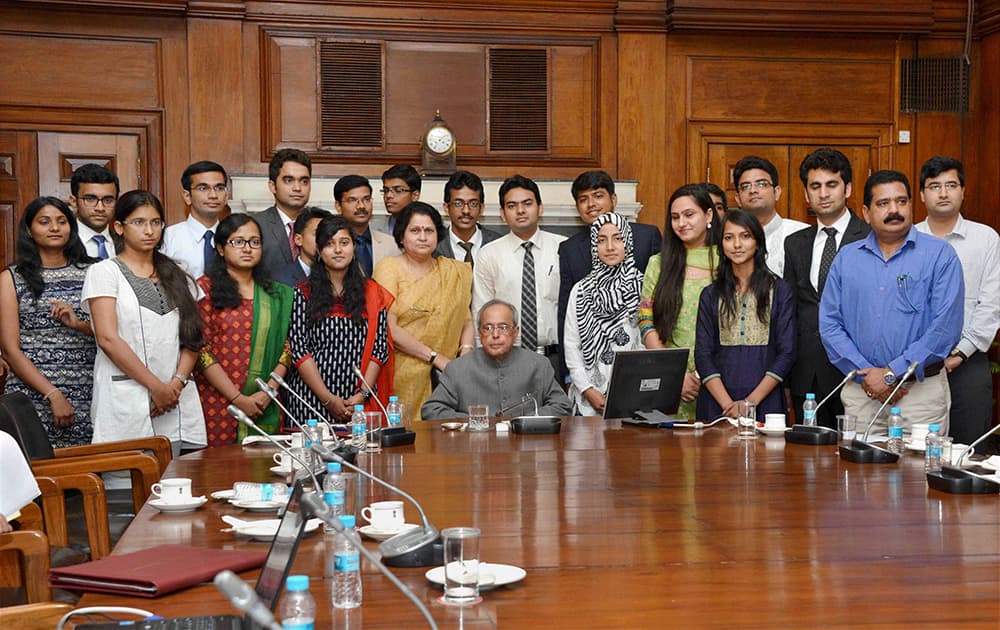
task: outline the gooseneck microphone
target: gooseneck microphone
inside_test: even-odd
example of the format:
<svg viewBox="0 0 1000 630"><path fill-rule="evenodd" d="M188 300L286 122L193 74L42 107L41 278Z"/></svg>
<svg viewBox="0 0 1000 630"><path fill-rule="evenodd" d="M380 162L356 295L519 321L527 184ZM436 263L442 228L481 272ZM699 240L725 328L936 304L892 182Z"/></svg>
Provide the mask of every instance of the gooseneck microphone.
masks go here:
<svg viewBox="0 0 1000 630"><path fill-rule="evenodd" d="M234 405L230 404L227 408L227 411L240 422L258 433L294 460L299 463L302 467L311 477L316 489L322 488L315 473L310 465L272 437L272 436L263 430L247 416L244 412Z"/></svg>
<svg viewBox="0 0 1000 630"><path fill-rule="evenodd" d="M376 394L375 389L368 382L358 367L354 366L352 369L362 382L368 389L376 403L383 412L386 424L388 424L389 415L385 407L384 407Z"/></svg>
<svg viewBox="0 0 1000 630"><path fill-rule="evenodd" d="M833 445L837 443L839 438L839 433L836 429L818 425L807 425L799 423L792 426L790 430L783 432L786 443L813 445ZM857 375L857 370L851 370L838 385L825 396L816 407L816 412L849 381Z"/></svg>
<svg viewBox="0 0 1000 630"><path fill-rule="evenodd" d="M304 425L300 420L290 413L288 409L283 405L277 395L276 391L272 388L262 379L258 377L255 382L259 389L267 395L284 413L292 423L296 425L299 429L305 433L306 430Z"/></svg>
<svg viewBox="0 0 1000 630"><path fill-rule="evenodd" d="M868 424L863 436L862 441L867 442L870 431L878 417L893 398L908 378L914 374L919 364L919 361L913 361L908 367L904 374L899 378L897 383L891 393L882 404L873 416Z"/></svg>
<svg viewBox="0 0 1000 630"><path fill-rule="evenodd" d="M932 471L925 473L929 488L953 494L995 494L1000 493L1000 483L996 478L978 474L970 470L961 468L964 459L975 447L993 433L1000 429L1000 425L995 425L962 451L954 464L944 463L940 471Z"/></svg>
<svg viewBox="0 0 1000 630"><path fill-rule="evenodd" d="M379 559L353 536L346 536L349 541L359 552L393 583L417 608L423 615L432 629L437 630L437 624L426 607L405 584L400 581ZM334 516L330 508L318 493L304 493L300 499L300 503L306 512L310 513L313 517L318 518L335 529L339 533L344 532L344 527L338 518Z"/></svg>
<svg viewBox="0 0 1000 630"><path fill-rule="evenodd" d="M439 538L440 534L437 528L430 524L422 507L413 497L398 487L383 480L352 464L336 453L321 445L313 443L310 448L325 461L338 462L343 466L352 470L403 497L416 507L422 520L422 526L404 531L382 542L379 546L379 551L388 564L395 566L431 566L443 563L443 551L433 545Z"/></svg>
<svg viewBox="0 0 1000 630"><path fill-rule="evenodd" d="M340 446L340 439L336 436L333 423L328 422L327 414L320 412L286 383L282 377L275 372L271 372L270 376L278 385L294 397L314 414L318 420L327 425L330 429L330 433L336 445ZM277 401L276 392L268 386L267 390L262 389L273 400ZM257 383L260 389L262 380L258 378Z"/></svg>
<svg viewBox="0 0 1000 630"><path fill-rule="evenodd" d="M899 459L900 455L867 442L870 431L879 415L894 397L903 384L915 371L919 363L915 361L909 365L906 371L898 381L895 387L870 420L861 439L856 438L849 444L843 444L838 449L839 454L842 459L856 463L896 463Z"/></svg>
<svg viewBox="0 0 1000 630"><path fill-rule="evenodd" d="M838 392L851 380L857 375L857 369L853 369L847 373L843 380L822 399L814 411L818 412L818 411L832 396Z"/></svg>
<svg viewBox="0 0 1000 630"><path fill-rule="evenodd" d="M244 612L257 624L269 630L282 630L282 626L275 619L271 611L260 599L254 590L231 570L225 570L215 575L214 584L235 608Z"/></svg>

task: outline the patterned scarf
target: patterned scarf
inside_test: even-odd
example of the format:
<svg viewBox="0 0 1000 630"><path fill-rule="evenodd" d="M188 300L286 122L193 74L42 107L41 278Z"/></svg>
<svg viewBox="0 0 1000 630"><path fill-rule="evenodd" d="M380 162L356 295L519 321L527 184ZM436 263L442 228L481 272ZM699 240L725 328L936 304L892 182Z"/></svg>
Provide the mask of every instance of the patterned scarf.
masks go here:
<svg viewBox="0 0 1000 630"><path fill-rule="evenodd" d="M623 324L635 319L640 299L642 276L635 267L633 234L627 220L621 215L611 212L600 216L592 223L590 232L592 271L578 283L576 313L584 361L587 370L593 377L599 362L609 365L613 362L614 354L611 343L620 346L628 344L629 336ZM607 266L597 255L598 234L602 226L612 222L620 231L625 250L622 262L615 266Z"/></svg>

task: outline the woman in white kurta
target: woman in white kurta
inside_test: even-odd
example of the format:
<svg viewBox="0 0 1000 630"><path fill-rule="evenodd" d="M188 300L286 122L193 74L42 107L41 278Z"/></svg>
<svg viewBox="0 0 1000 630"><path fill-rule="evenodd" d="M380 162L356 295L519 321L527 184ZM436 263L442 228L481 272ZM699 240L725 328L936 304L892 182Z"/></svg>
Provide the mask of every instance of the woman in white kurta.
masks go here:
<svg viewBox="0 0 1000 630"><path fill-rule="evenodd" d="M567 309L563 352L572 382L570 393L579 415L602 415L615 352L641 348L637 321L642 278L635 266L633 254L633 238L630 226L624 217L612 212L599 217L591 224L591 243L592 271L572 288Z"/></svg>
<svg viewBox="0 0 1000 630"><path fill-rule="evenodd" d="M116 204L114 229L125 245L117 257L89 267L81 298L93 321L99 350L95 361L92 412L95 443L155 435L168 436L176 450L203 446L207 443L204 419L196 385L188 380L202 342L201 326L196 304L198 285L175 263L157 250L162 243L164 212L158 198L146 191L131 191L123 195Z"/></svg>

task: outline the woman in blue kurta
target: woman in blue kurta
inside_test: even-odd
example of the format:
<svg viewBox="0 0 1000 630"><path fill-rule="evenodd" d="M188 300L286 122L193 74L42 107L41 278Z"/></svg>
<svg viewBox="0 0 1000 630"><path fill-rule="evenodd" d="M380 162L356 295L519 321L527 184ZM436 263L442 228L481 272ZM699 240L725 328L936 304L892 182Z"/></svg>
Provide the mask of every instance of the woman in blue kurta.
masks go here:
<svg viewBox="0 0 1000 630"><path fill-rule="evenodd" d="M715 282L704 289L700 297L695 348L695 363L703 385L697 400L697 416L701 419L712 419L721 415L731 415L736 401L745 400L757 404L758 415L787 412L781 385L795 361L795 306L792 291L786 283L772 274L766 266L766 244L764 230L754 215L739 210L728 213L723 221L719 268Z"/></svg>

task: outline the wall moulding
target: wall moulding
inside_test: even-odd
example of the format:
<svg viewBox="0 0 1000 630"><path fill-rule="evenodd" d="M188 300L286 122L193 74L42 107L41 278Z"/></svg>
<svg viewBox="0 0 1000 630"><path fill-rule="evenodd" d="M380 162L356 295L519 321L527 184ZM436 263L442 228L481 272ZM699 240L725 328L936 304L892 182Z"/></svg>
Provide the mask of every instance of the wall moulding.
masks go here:
<svg viewBox="0 0 1000 630"><path fill-rule="evenodd" d="M879 2L868 0L851 0L833 3L809 3L792 1L750 2L743 0L673 0L667 12L666 28L671 31L772 31L807 32L811 34L826 33L917 35L931 32L935 27L933 3L929 0L886 0Z"/></svg>

